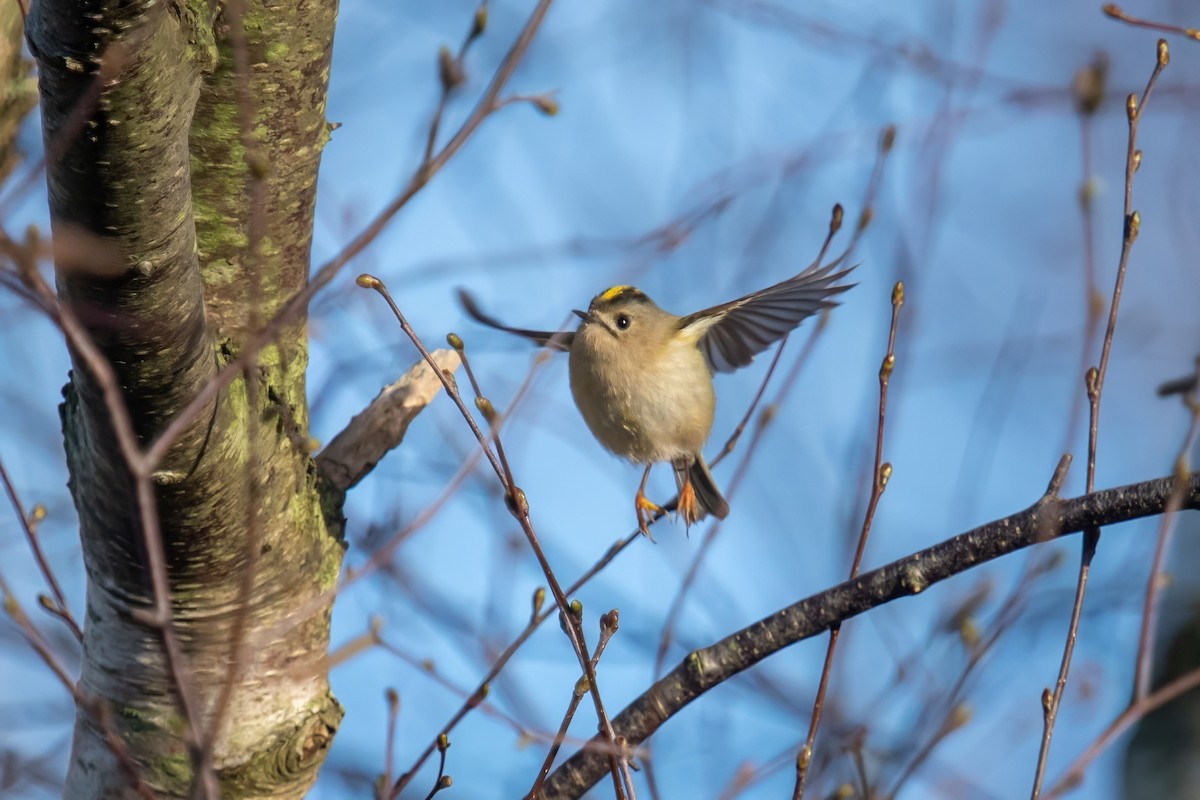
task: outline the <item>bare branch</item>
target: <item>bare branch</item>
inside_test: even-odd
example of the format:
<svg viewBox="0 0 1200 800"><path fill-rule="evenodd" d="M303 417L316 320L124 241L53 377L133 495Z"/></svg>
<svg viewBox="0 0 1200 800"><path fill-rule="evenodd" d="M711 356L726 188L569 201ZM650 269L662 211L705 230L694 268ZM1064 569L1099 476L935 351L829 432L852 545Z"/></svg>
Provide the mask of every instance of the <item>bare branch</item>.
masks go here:
<svg viewBox="0 0 1200 800"><path fill-rule="evenodd" d="M1132 182L1142 160L1142 151L1136 147L1139 121L1159 76L1170 60L1166 40L1160 39L1157 44L1155 65L1140 99L1136 93L1128 95L1126 103L1128 129L1124 191L1124 220L1121 252L1098 366L1089 368L1084 375L1089 405L1089 423L1085 491L1090 494L1094 489L1099 420L1102 394L1130 255L1140 227L1140 215L1132 206ZM1057 680L1052 690L1046 689L1042 694L1043 717L1043 731L1030 800L1036 800L1040 795L1047 760L1059 709L1067 682L1092 561L1100 538L1100 527L1096 526L1084 534L1074 601Z"/></svg>
<svg viewBox="0 0 1200 800"><path fill-rule="evenodd" d="M384 387L362 412L356 415L316 458L318 466L336 487L344 491L354 486L374 468L384 455L401 443L409 425L442 389L442 383L428 363L422 359L396 381ZM432 353L433 359L442 370L453 373L461 362L454 350L440 349Z"/></svg>
<svg viewBox="0 0 1200 800"><path fill-rule="evenodd" d="M634 748L654 733L662 724L697 697L789 645L817 635L846 620L899 598L918 594L935 583L1031 545L1093 528L1164 513L1177 486L1177 479L1166 477L1063 500L1050 492L1024 511L986 524L795 603L703 649L696 650L611 720L613 730ZM542 800L579 797L608 771L604 739L594 739L555 771L544 787ZM1200 509L1200 472L1187 477L1181 508Z"/></svg>

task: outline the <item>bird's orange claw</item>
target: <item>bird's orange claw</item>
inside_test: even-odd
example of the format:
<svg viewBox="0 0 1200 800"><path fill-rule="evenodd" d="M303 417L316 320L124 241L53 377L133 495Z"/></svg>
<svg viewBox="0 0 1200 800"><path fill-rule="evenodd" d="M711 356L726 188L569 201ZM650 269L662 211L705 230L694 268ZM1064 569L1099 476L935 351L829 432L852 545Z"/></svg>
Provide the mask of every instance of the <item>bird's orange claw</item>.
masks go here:
<svg viewBox="0 0 1200 800"><path fill-rule="evenodd" d="M639 530L652 541L654 541L650 533L648 523L653 516L662 512L662 508L648 499L640 489L635 497L635 507Z"/></svg>
<svg viewBox="0 0 1200 800"><path fill-rule="evenodd" d="M677 517L682 518L687 527L699 521L701 513L698 504L695 492L689 479L683 485L680 491L677 507Z"/></svg>

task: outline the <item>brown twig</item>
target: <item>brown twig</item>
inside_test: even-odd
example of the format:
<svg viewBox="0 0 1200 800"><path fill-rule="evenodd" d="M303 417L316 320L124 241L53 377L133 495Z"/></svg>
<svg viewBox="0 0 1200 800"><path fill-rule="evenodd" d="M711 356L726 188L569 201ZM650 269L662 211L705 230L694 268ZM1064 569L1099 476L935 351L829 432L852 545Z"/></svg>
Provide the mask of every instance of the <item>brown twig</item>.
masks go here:
<svg viewBox="0 0 1200 800"><path fill-rule="evenodd" d="M466 690L452 682L439 671L432 661L419 659L391 642L384 639L378 630L373 630L371 635L375 644L415 669L430 680L463 700L470 700L478 690ZM550 741L551 735L539 731L531 730L514 717L504 712L493 703L484 702L477 705L485 714L505 723L519 736L529 740L545 739Z"/></svg>
<svg viewBox="0 0 1200 800"><path fill-rule="evenodd" d="M1130 252L1139 232L1140 214L1132 208L1132 190L1133 178L1141 162L1141 151L1136 148L1139 121L1159 76L1169 62L1169 53L1166 41L1159 39L1157 46L1155 64L1140 100L1137 94L1129 94L1126 103L1128 129L1124 191L1124 217L1122 245L1099 365L1087 370L1086 383L1090 411L1085 492L1091 493L1094 489L1100 404ZM1084 533L1076 590L1059 672L1053 691L1047 689L1042 693L1043 731L1030 800L1039 800L1047 759L1059 708L1067 681L1091 565L1100 535L1100 527L1096 527Z"/></svg>
<svg viewBox="0 0 1200 800"><path fill-rule="evenodd" d="M112 366L96 346L73 310L59 303L55 294L36 269L36 246L19 247L0 230L0 245L15 261L19 278L38 308L48 315L63 333L67 341L92 374L100 388L120 453L135 483L136 500L141 519L141 531L151 586L152 610L132 609L133 618L160 631L168 680L173 684L184 724L183 737L198 776L203 797L213 798L213 781L204 777L212 772L204 768L197 704L181 646L172 620L169 585L153 487L152 471L141 454L131 418ZM126 747L107 716L106 707L99 701L79 694L67 680L77 703L99 724L108 745L139 794L151 797L129 755Z"/></svg>
<svg viewBox="0 0 1200 800"><path fill-rule="evenodd" d="M475 11L470 28L456 55L452 55L448 47L444 46L439 50L438 58L440 93L438 104L429 127L423 159L423 163L430 163L434 156L437 137L443 117L451 95L465 81L466 75L464 63L469 48L482 34L486 28L488 15L486 0Z"/></svg>
<svg viewBox="0 0 1200 800"><path fill-rule="evenodd" d="M498 656L482 679L476 691L494 681L515 654L541 625L554 613L555 608L543 610L545 594L544 588L540 588L535 591L533 598L533 610L528 624ZM603 556L565 590L568 595L575 593L593 577L605 568L617 555L634 542L644 539L640 531L636 529L627 536L615 542ZM441 729L449 733L474 707L464 703ZM415 773L434 752L436 741L423 750L407 773Z"/></svg>
<svg viewBox="0 0 1200 800"><path fill-rule="evenodd" d="M935 744L945 738L943 730L952 723L951 718L962 704L961 698L968 680L981 663L986 655L991 652L1004 634L1011 630L1022 614L1034 582L1051 571L1058 560L1053 553L1047 558L1033 558L1027 561L1020 576L994 616L987 635L980 640L974 639L978 634L968 609L960 607L952 617L960 619L956 626L961 640L968 651L967 662L949 690L937 701L942 705L938 712L942 718L926 744L919 745L915 755L898 772L891 786L883 796L887 798L897 798L904 784L914 775L933 753ZM978 601L970 598L965 605L972 606ZM1055 494L1061 487L1054 487Z"/></svg>
<svg viewBox="0 0 1200 800"><path fill-rule="evenodd" d="M891 297L892 310L886 353L879 371L879 401L872 486L849 576L851 581L857 576L878 504L886 487L892 471L891 464L883 462L883 445L889 383L895 364L894 349L900 310L904 301L903 282L896 282ZM796 761L796 778L793 791L793 800L800 800L803 796L814 746L841 627L837 623L831 627L829 640L814 702L809 728L804 745L799 749Z"/></svg>
<svg viewBox="0 0 1200 800"><path fill-rule="evenodd" d="M1184 399L1191 413L1189 426L1175 462L1175 487L1162 514L1151 572L1147 582L1136 662L1133 692L1128 705L1074 762L1048 792L1048 797L1055 798L1068 792L1082 783L1087 766L1132 724L1165 704L1200 685L1200 669L1188 672L1155 691L1150 691L1153 651L1152 638L1157 616L1158 601L1162 587L1162 560L1177 518L1177 513L1184 505L1185 493L1178 487L1186 486L1190 474L1186 458L1195 442L1200 425L1200 398L1196 397L1197 386L1193 384L1190 395ZM1200 384L1200 358L1198 358L1196 378Z"/></svg>
<svg viewBox="0 0 1200 800"><path fill-rule="evenodd" d="M1183 694L1200 686L1200 669L1195 669L1170 682L1152 693L1134 700L1104 731L1092 744L1068 769L1062 778L1053 785L1048 793L1048 798L1057 798L1080 784L1087 766L1122 734L1133 723Z"/></svg>
<svg viewBox="0 0 1200 800"><path fill-rule="evenodd" d="M449 738L447 734L443 733L438 736L437 747L440 756L439 761L438 774L435 780L433 787L427 795L425 800L430 800L441 791L450 787L453 783L451 777L445 774L446 755L450 744Z"/></svg>
<svg viewBox="0 0 1200 800"><path fill-rule="evenodd" d="M0 573L0 597L4 611L29 645L47 666L72 697L77 705L97 726L103 732L105 742L129 780L129 784L135 793L144 800L156 800L156 796L142 779L139 768L132 758L124 741L117 732L107 706L101 701L83 693L54 655L43 635L32 622Z"/></svg>
<svg viewBox="0 0 1200 800"><path fill-rule="evenodd" d="M536 800L566 736L578 706L587 692L585 680L581 678L573 689L572 695L557 732L542 764L534 783L527 796L531 800ZM600 616L600 636L592 659L593 667L597 666L600 658L608 642L616 631L619 623L618 611L614 609L607 614ZM631 776L625 783L632 788Z"/></svg>
<svg viewBox="0 0 1200 800"><path fill-rule="evenodd" d="M392 782L393 771L396 730L400 707L399 693L393 688L389 687L384 694L388 709L385 748L385 769L382 781L377 785L375 793L377 800L383 800Z"/></svg>
<svg viewBox="0 0 1200 800"><path fill-rule="evenodd" d="M1102 8L1103 13L1112 18L1131 25L1169 33L1179 34L1200 42L1200 29L1189 27L1183 27L1141 19L1128 14L1115 3L1107 3Z"/></svg>
<svg viewBox="0 0 1200 800"><path fill-rule="evenodd" d="M152 592L153 608L148 613L136 608L132 613L138 620L159 630L162 637L167 674L177 690L176 695L184 721L184 739L199 773L203 771L200 758L202 749L196 700L184 662L184 655L173 624L170 603L170 590L153 486L152 468L140 451L132 421L112 366L95 345L80 321L71 309L61 305L38 271L31 252L18 266L19 275L25 286L38 300L38 305L50 315L99 385L120 452L135 483L136 501L142 524L141 528ZM11 252L12 241L3 235L3 242ZM205 797L215 797L209 788L205 788ZM210 788L213 782L205 780L203 785Z"/></svg>
<svg viewBox="0 0 1200 800"><path fill-rule="evenodd" d="M36 233L30 229L25 245L18 245L0 228L0 249L12 259L21 292L36 308L47 315L60 329L72 347L76 347L88 368L96 375L106 404L112 414L118 442L131 473L135 473L134 457L137 453L137 445L132 432L132 424L109 363L93 344L73 311L58 304L58 299L36 270L37 249ZM113 754L136 794L144 800L154 800L156 796L141 778L140 771L114 724L108 706L101 700L84 694L54 657L47 643L30 620L0 574L0 592L5 610L33 648L73 697L77 705L103 732L105 744ZM175 682L180 698L189 690L188 684ZM178 675L168 667L168 677L173 680ZM25 518L19 504L15 504L18 514ZM184 710L184 720L187 724L191 719ZM164 629L164 643L168 640Z"/></svg>
<svg viewBox="0 0 1200 800"><path fill-rule="evenodd" d="M1096 55L1091 62L1076 73L1072 88L1080 123L1081 181L1078 197L1082 228L1085 323L1080 356L1079 374L1085 374L1099 334L1103 308L1103 298L1098 287L1095 251L1095 187L1093 157L1093 132L1095 116L1104 102L1107 82L1108 58L1102 51ZM1062 452L1072 451L1080 414L1083 406L1072 391L1070 403L1070 410Z"/></svg>
<svg viewBox="0 0 1200 800"><path fill-rule="evenodd" d="M1161 519L1152 565L1145 592L1142 619L1139 637L1132 697L1134 702L1146 696L1150 690L1153 662L1153 647L1152 640L1157 622L1159 602L1164 585L1163 562L1174 528L1176 513L1182 505L1183 497L1176 491ZM1196 440L1200 425L1200 356L1196 363L1196 381L1184 401L1190 412L1190 424L1175 460L1174 473L1181 483L1189 472L1188 455Z"/></svg>
<svg viewBox="0 0 1200 800"><path fill-rule="evenodd" d="M583 640L582 627L569 614L570 605L543 551L529 516L529 506L524 493L516 483L506 463L502 463L489 445L489 439L481 430L463 401L454 380L442 370L438 372L447 393L460 411L506 491L506 499L509 509L520 525L543 571L564 621L563 626L586 676L601 728L609 743L609 754L616 795L619 800L625 797L615 739L600 694L596 673ZM433 369L437 369L435 362L392 298L383 282L374 276L360 275L357 281L360 286L377 291L385 300L404 332ZM476 404L488 419L494 419L494 410L487 398L479 397ZM400 778L393 787L391 797L396 797L411 778L409 773Z"/></svg>
<svg viewBox="0 0 1200 800"><path fill-rule="evenodd" d="M494 445L496 454L502 469L502 481L508 493L506 497L511 497L515 484L509 462L499 433L500 417L490 400L483 394L466 353L465 346L460 337L452 333L446 338L460 358L474 393L476 407L488 422L490 434L489 441Z"/></svg>
<svg viewBox="0 0 1200 800"><path fill-rule="evenodd" d="M36 524L45 512L37 513L41 506L34 506L35 517L27 515L1 458L0 461L0 479L29 544L31 550L52 594L52 602L42 602L42 607L49 613L63 621L78 641L82 641L82 631L70 610L60 585L41 548L37 534Z"/></svg>
<svg viewBox="0 0 1200 800"><path fill-rule="evenodd" d="M28 616L1 573L0 576L0 599L5 613L28 643L69 692L77 699L82 695L65 668L58 661L44 637Z"/></svg>

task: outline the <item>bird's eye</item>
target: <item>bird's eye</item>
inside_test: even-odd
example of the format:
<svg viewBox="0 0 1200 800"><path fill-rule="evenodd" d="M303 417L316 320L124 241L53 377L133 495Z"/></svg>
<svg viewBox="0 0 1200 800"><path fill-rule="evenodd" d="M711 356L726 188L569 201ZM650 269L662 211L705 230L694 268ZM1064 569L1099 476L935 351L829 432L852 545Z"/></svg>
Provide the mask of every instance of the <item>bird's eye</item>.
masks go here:
<svg viewBox="0 0 1200 800"><path fill-rule="evenodd" d="M618 314L615 319L615 323L618 329L623 330L629 328L631 321L628 315L624 314Z"/></svg>

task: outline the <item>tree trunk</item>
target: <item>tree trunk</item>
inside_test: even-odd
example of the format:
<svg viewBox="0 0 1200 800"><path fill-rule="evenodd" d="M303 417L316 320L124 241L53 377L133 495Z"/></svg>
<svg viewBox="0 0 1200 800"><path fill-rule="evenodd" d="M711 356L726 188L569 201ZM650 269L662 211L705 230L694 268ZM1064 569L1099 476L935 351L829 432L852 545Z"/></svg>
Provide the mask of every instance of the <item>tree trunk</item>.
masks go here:
<svg viewBox="0 0 1200 800"><path fill-rule="evenodd" d="M298 314L248 368L187 424L153 472L158 524L139 511L135 474L105 394L105 383L77 346L62 413L72 495L78 512L88 585L80 704L65 794L70 798L134 797L139 780L164 797L189 797L199 764L210 765L223 797L302 797L313 782L343 713L329 690L326 661L332 596L342 560L340 495L322 479L307 451L306 320ZM59 299L80 321L112 368L140 450L145 449L307 280L317 168L327 133L324 112L336 4L320 2L238 5L37 0L27 20L27 39L38 63ZM165 551L172 623L184 657L177 665L165 658L167 629L146 612L156 606L146 535L158 535ZM109 741L113 729L125 741L127 757Z"/></svg>

